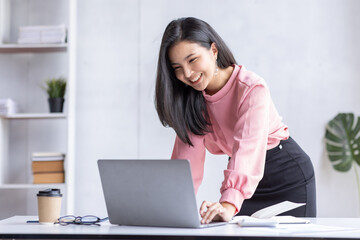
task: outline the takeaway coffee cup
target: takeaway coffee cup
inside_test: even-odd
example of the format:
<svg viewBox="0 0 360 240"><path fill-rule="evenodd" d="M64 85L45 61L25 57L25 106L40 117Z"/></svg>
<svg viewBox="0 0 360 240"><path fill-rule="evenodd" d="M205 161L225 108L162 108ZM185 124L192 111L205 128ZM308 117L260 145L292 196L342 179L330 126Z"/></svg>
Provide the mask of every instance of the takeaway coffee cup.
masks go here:
<svg viewBox="0 0 360 240"><path fill-rule="evenodd" d="M46 224L51 224L57 221L57 220L60 216L61 205L62 195L60 192L60 189L47 189L45 190L40 191L37 195L38 203L38 209L39 223Z"/></svg>

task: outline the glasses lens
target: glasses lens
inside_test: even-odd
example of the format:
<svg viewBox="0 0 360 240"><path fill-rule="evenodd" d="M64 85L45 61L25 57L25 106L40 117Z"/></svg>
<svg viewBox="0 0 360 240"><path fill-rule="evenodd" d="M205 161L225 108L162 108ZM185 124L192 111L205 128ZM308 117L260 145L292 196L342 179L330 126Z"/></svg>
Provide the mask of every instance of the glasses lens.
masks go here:
<svg viewBox="0 0 360 240"><path fill-rule="evenodd" d="M60 218L59 217L59 222L61 223L65 223L63 224L74 222L74 221L76 217L71 215L67 216L64 216Z"/></svg>
<svg viewBox="0 0 360 240"><path fill-rule="evenodd" d="M94 223L98 221L99 219L98 217L90 215L86 216L85 216L81 218L81 222L86 224L87 223Z"/></svg>

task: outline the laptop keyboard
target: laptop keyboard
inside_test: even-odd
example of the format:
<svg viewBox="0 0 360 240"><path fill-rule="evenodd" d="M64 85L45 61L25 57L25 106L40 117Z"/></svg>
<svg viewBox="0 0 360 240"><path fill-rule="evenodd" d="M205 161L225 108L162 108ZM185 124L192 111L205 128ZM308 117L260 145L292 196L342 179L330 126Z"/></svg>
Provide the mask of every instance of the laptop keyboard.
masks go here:
<svg viewBox="0 0 360 240"><path fill-rule="evenodd" d="M210 222L212 223L204 224L200 224L200 228L214 227L219 226L225 225L229 223L227 222Z"/></svg>

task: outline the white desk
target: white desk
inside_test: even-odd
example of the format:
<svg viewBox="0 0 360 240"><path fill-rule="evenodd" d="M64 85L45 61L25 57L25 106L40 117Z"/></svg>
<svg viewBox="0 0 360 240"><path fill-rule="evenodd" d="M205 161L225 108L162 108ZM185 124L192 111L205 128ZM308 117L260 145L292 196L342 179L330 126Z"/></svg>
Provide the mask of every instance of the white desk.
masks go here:
<svg viewBox="0 0 360 240"><path fill-rule="evenodd" d="M360 239L360 218L321 218L311 219L311 224L299 225L281 225L276 228L242 228L235 224L230 224L223 226L201 229L168 228L146 227L123 226L113 225L106 223L101 226L91 226L75 225L61 226L57 224L51 225L32 224L26 223L26 220L36 219L36 217L26 216L16 216L0 221L0 238L7 239L25 238L30 239L49 239L53 238L60 239L125 239L265 239L346 239Z"/></svg>

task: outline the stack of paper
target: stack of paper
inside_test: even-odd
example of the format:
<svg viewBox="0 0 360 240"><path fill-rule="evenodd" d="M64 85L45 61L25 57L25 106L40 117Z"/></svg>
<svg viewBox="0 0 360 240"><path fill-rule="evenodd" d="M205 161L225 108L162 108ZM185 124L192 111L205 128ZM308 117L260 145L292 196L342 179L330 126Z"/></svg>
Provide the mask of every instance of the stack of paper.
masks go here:
<svg viewBox="0 0 360 240"><path fill-rule="evenodd" d="M33 182L34 184L55 183L64 183L64 162L65 154L61 153L53 152L37 152L32 154L32 162Z"/></svg>
<svg viewBox="0 0 360 240"><path fill-rule="evenodd" d="M66 30L65 25L60 25L56 26L27 26L21 27L19 28L19 32L18 43L21 44L42 44L65 43L66 39Z"/></svg>
<svg viewBox="0 0 360 240"><path fill-rule="evenodd" d="M15 103L12 99L8 98L6 99L0 99L0 115L9 115L14 114L18 112L18 107L17 103Z"/></svg>
<svg viewBox="0 0 360 240"><path fill-rule="evenodd" d="M296 203L288 201L286 201L264 208L256 212L250 216L236 216L230 223L236 223L243 227L274 227L278 224L303 224L311 222L308 219L298 218L291 216L276 216L280 214L305 205L305 203Z"/></svg>

